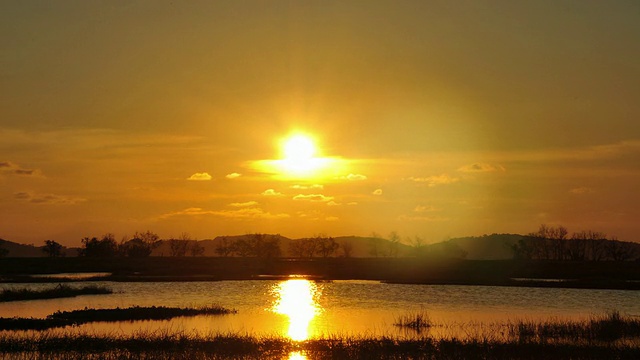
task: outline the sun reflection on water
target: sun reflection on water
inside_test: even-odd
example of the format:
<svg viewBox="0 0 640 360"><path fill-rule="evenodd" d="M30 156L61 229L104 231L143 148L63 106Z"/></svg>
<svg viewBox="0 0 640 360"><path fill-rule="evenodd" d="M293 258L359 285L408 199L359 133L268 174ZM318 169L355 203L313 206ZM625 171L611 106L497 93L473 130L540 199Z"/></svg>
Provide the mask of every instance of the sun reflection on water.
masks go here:
<svg viewBox="0 0 640 360"><path fill-rule="evenodd" d="M291 279L277 284L273 290L277 298L271 310L278 314L287 315L289 322L287 336L295 341L302 341L309 339L309 332L313 318L320 312L320 307L316 299L320 296L320 291L314 282L304 279Z"/></svg>

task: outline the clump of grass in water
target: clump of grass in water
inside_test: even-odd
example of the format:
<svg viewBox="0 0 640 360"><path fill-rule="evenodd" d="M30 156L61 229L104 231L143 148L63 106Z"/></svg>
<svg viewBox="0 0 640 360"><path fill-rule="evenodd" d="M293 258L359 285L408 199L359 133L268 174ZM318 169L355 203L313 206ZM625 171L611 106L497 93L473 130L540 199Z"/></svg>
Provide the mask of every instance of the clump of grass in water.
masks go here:
<svg viewBox="0 0 640 360"><path fill-rule="evenodd" d="M428 313L424 310L420 310L415 312L399 316L396 320L393 325L404 328L411 329L419 333L420 332L433 326L433 324Z"/></svg>
<svg viewBox="0 0 640 360"><path fill-rule="evenodd" d="M58 311L48 316L44 319L24 318L0 318L0 330L42 330L73 325L78 325L93 322L110 322L125 321L148 320L168 320L177 317L185 317L201 315L220 315L237 313L237 310L227 309L217 305L213 305L199 308L191 308L159 307L154 306L150 307L138 307L107 309L88 309L69 311Z"/></svg>
<svg viewBox="0 0 640 360"><path fill-rule="evenodd" d="M67 285L59 284L56 287L42 290L35 290L26 288L20 289L5 289L0 292L0 302L48 299L74 297L81 295L113 294L112 290L106 287L102 286L91 285L78 288Z"/></svg>

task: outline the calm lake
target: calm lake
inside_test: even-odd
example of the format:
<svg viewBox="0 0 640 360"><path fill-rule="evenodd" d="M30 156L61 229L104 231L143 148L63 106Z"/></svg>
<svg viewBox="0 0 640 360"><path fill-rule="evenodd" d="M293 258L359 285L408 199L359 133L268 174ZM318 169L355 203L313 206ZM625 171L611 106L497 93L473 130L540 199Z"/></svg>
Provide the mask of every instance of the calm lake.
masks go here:
<svg viewBox="0 0 640 360"><path fill-rule="evenodd" d="M138 306L162 306L195 307L214 304L238 310L238 314L174 319L170 321L147 321L88 324L60 331L80 331L98 334L129 334L141 331L182 331L208 334L221 332L257 335L281 335L297 340L333 335L410 337L424 335L401 329L393 325L398 317L413 312L426 310L433 322L444 326L436 326L428 330L430 335L438 337L455 335L462 336L475 326L484 327L488 324L523 319L581 319L615 310L627 315L640 316L640 291L595 290L441 285L411 285L389 284L372 281L341 281L319 282L298 278L283 281L277 280L199 282L147 282L143 283L97 282L77 282L71 286L104 285L116 291L110 295L83 296L74 298L0 303L0 317L33 317L42 318L58 310L64 311L88 308L108 308ZM1 284L0 288L52 288L55 284Z"/></svg>

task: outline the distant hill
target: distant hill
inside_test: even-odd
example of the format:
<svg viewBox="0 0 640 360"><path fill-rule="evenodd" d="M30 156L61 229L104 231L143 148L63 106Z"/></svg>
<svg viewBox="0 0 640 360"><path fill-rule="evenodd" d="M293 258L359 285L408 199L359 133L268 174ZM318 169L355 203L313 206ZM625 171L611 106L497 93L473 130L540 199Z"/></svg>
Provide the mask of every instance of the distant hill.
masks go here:
<svg viewBox="0 0 640 360"><path fill-rule="evenodd" d="M513 253L512 246L522 239L523 235L513 234L493 234L476 237L467 237L455 238L439 243L433 244L428 247L429 251L441 251L448 246L450 248L455 247L462 251L467 255L463 257L472 260L492 260L513 259Z"/></svg>
<svg viewBox="0 0 640 360"><path fill-rule="evenodd" d="M36 246L32 244L22 244L2 239L0 239L0 248L6 249L7 251L6 257L43 257L47 256L43 250L44 246ZM62 251L64 256L68 256L72 257L78 255L79 248L71 248L63 247Z"/></svg>

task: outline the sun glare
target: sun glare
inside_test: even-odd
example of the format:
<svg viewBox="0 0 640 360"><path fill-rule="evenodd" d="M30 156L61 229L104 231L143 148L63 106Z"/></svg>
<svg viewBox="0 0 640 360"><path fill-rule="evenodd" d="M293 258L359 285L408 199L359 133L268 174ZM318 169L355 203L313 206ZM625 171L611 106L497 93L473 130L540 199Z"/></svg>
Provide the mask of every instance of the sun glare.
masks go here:
<svg viewBox="0 0 640 360"><path fill-rule="evenodd" d="M321 179L330 179L339 176L345 171L346 160L336 157L327 157L323 156L321 147L317 144L314 136L299 132L280 139L277 144L280 157L277 159L273 159L253 161L250 166L259 171L272 174L277 178L283 180L295 180L318 181Z"/></svg>
<svg viewBox="0 0 640 360"><path fill-rule="evenodd" d="M310 136L301 134L295 134L285 139L281 145L283 158L280 162L281 171L291 177L312 177L320 170L324 168L328 162L328 159L317 157L318 149L314 141Z"/></svg>
<svg viewBox="0 0 640 360"><path fill-rule="evenodd" d="M318 290L315 284L308 280L304 279L293 279L280 283L274 290L278 298L272 309L275 313L286 315L289 319L289 327L287 333L290 338L295 341L301 341L309 338L309 328L312 320L317 314L319 310L315 299Z"/></svg>

